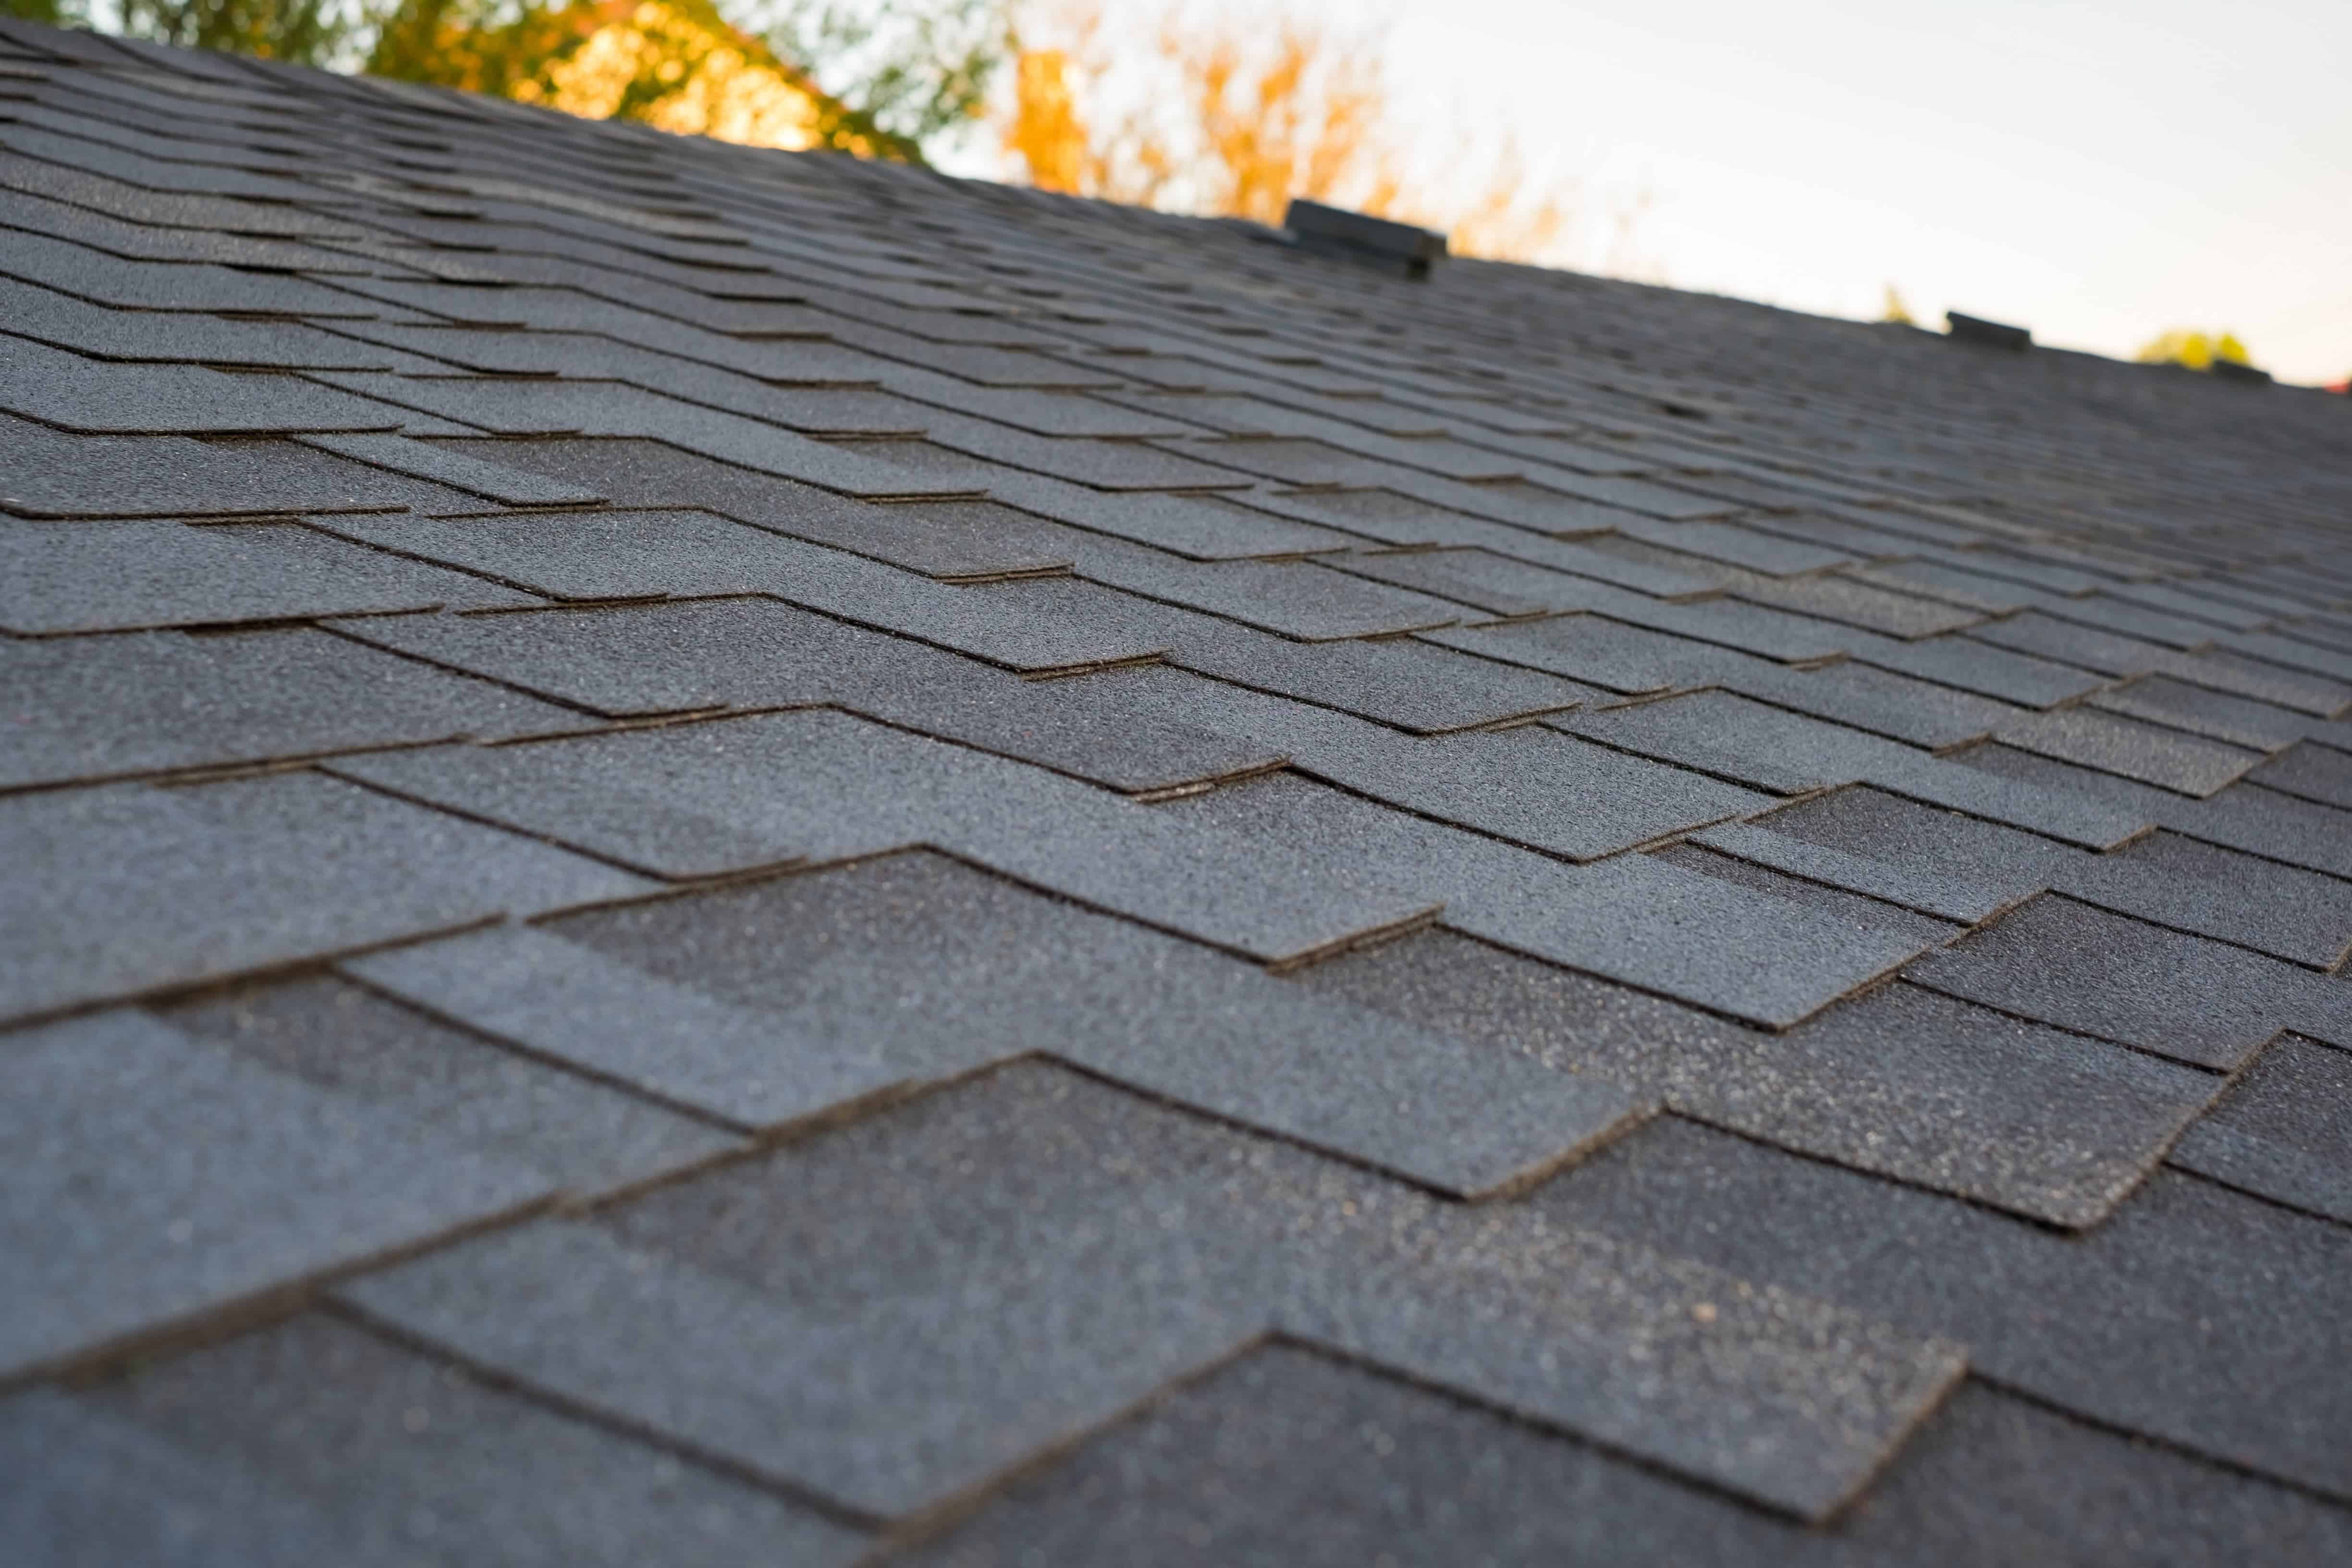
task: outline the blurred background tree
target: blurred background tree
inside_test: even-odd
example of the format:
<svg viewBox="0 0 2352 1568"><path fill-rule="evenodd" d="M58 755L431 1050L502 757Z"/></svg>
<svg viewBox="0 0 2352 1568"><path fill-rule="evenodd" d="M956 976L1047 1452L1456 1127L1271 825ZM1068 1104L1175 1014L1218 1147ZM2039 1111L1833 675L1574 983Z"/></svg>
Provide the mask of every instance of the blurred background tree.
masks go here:
<svg viewBox="0 0 2352 1568"><path fill-rule="evenodd" d="M1385 72L1386 37L1377 26L1336 26L1199 0L1166 0L1108 26L1099 0L0 0L7 14L499 95L590 117L627 117L669 131L788 149L825 148L916 163L954 153L960 163L1054 189L1179 211L1279 223L1289 198L1300 195L1447 231L1457 254L1513 259L1557 258L1565 242L1591 235L1576 183L1532 172L1518 144L1467 107L1421 104L1403 112ZM1623 270L1646 202L1616 210L1610 270Z"/></svg>
<svg viewBox="0 0 2352 1568"><path fill-rule="evenodd" d="M2252 363L2247 350L2234 335L2226 331L2212 335L2199 330L2175 329L2162 333L2144 345L2135 357L2142 363L2178 363L2197 371L2207 371L2217 358L2242 365Z"/></svg>
<svg viewBox="0 0 2352 1568"><path fill-rule="evenodd" d="M1018 53L1003 142L1036 186L1180 211L1278 224L1290 197L1302 196L1446 231L1456 254L1532 260L1553 250L1580 217L1572 184L1533 178L1515 140L1490 138L1465 114L1451 134L1408 136L1400 122L1383 66L1384 38L1373 28L1340 29L1302 21L1166 11L1148 34L1109 26L1093 0L1076 0L1024 31L1041 40Z"/></svg>
<svg viewBox="0 0 2352 1568"><path fill-rule="evenodd" d="M826 148L903 161L920 160L917 139L885 129L871 113L820 87L806 68L780 53L771 42L729 22L710 0L569 0L563 4L518 4L513 0L399 0L380 19L363 68L372 74L498 94L591 118L631 118L669 132L786 149Z"/></svg>
<svg viewBox="0 0 2352 1568"><path fill-rule="evenodd" d="M714 0L0 0L0 13L161 41L493 93L593 117L629 117L672 131L784 148L821 147L906 161L922 161L929 146L979 135L994 80L1016 51L1004 0L757 0L721 12Z"/></svg>
<svg viewBox="0 0 2352 1568"><path fill-rule="evenodd" d="M170 44L249 54L301 64L335 65L350 38L366 25L362 0L0 0L0 12L53 25L89 27Z"/></svg>

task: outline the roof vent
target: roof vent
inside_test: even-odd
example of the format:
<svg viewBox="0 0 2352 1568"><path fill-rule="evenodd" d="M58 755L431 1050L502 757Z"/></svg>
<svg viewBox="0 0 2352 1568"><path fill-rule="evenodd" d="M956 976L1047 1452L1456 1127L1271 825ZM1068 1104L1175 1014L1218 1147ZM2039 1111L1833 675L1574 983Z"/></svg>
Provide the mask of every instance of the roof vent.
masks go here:
<svg viewBox="0 0 2352 1568"><path fill-rule="evenodd" d="M1953 339L2000 348L2021 351L2032 347L2031 331L2025 328L2000 323L1948 310L1946 320L1949 334Z"/></svg>
<svg viewBox="0 0 2352 1568"><path fill-rule="evenodd" d="M2209 374L2218 379L2254 384L2270 384L2273 379L2271 373L2249 364L2215 356L2208 367Z"/></svg>
<svg viewBox="0 0 2352 1568"><path fill-rule="evenodd" d="M1363 263L1412 279L1426 279L1434 262L1448 254L1445 235L1301 199L1293 199L1286 211L1283 225L1299 248Z"/></svg>

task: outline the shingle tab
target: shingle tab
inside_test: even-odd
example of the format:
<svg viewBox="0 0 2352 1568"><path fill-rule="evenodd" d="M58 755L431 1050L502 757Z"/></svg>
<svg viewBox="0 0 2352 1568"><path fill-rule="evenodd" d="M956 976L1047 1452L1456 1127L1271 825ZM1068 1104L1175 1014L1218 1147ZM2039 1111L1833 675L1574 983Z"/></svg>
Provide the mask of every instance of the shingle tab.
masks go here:
<svg viewBox="0 0 2352 1568"><path fill-rule="evenodd" d="M544 603L538 596L424 563L369 551L292 523L190 526L166 521L50 522L0 518L0 629L30 636L279 621L332 616L448 608L495 608Z"/></svg>
<svg viewBox="0 0 2352 1568"><path fill-rule="evenodd" d="M580 715L304 628L197 637L173 633L138 634L94 644L0 641L0 679L24 712L0 734L0 790L316 756L340 751L574 728Z"/></svg>
<svg viewBox="0 0 2352 1568"><path fill-rule="evenodd" d="M849 858L920 844L955 850L1022 879L1269 960L1290 961L1424 917L1439 901L1378 877L1341 875L1309 854L1251 843L1159 807L1132 804L1043 770L911 736L836 713L814 711L518 746L447 748L347 759L335 766L389 790L456 806L669 878L694 878L794 863Z"/></svg>
<svg viewBox="0 0 2352 1568"><path fill-rule="evenodd" d="M2218 1085L2209 1076L2035 1026L1899 984L1838 1005L1783 1035L1764 1035L1590 978L1435 932L1306 970L1304 983L1429 1027L1659 1094L1675 1111L1810 1154L2073 1227L2102 1219L2153 1166L2178 1131L2214 1097Z"/></svg>
<svg viewBox="0 0 2352 1568"><path fill-rule="evenodd" d="M544 1175L452 1145L436 1131L315 1089L139 1015L116 1011L0 1038L12 1088L5 1104L8 1143L23 1163L0 1209L12 1258L0 1327L0 1379L11 1382L133 1345L244 1299L341 1269L534 1205L552 1188Z"/></svg>
<svg viewBox="0 0 2352 1568"><path fill-rule="evenodd" d="M352 973L490 1031L753 1127L819 1121L851 1105L1041 1051L1149 1092L1470 1197L1521 1186L1638 1121L1648 1107L1603 1080L1493 1062L1460 1043L1309 997L1234 960L1026 892L935 857L911 856L696 901L670 900L565 922L549 931L506 929L352 962Z"/></svg>
<svg viewBox="0 0 2352 1568"><path fill-rule="evenodd" d="M1043 1068L1011 1068L965 1094L929 1100L805 1148L644 1198L594 1224L539 1224L352 1286L361 1308L523 1378L875 1511L902 1512L965 1488L1273 1327L1471 1390L1804 1515L1824 1512L1875 1466L1885 1445L1942 1395L1958 1364L1943 1342L1902 1339L1785 1294L1742 1295L1727 1277L1540 1225L1515 1209L1497 1231L1465 1229L1458 1210L1368 1187L1306 1154L1249 1143ZM1559 1334L1548 1364L1502 1353L1510 1336L1549 1326ZM1056 1301L1085 1308L976 1316L956 1303ZM1659 1346L1657 1371L1630 1373L1622 1349L1637 1338ZM966 1353L973 1333L992 1346L984 1359Z"/></svg>
<svg viewBox="0 0 2352 1568"><path fill-rule="evenodd" d="M2171 1163L2223 1184L2329 1218L2352 1223L2352 1055L2288 1034L2267 1047L2208 1114L2189 1127L2170 1154Z"/></svg>
<svg viewBox="0 0 2352 1568"><path fill-rule="evenodd" d="M1899 966L1926 944L1885 931L1859 931L1788 902L1643 858L1622 858L1580 867L1393 812L1289 777L1276 776L1171 805L1170 814L1197 817L1239 837L1280 845L1329 876L1375 876L1387 884L1418 889L1442 902L1444 923L1503 945L1775 1028L1791 1025Z"/></svg>
<svg viewBox="0 0 2352 1568"><path fill-rule="evenodd" d="M2072 900L2049 896L2032 901L1983 931L1911 964L1906 978L2013 1013L2226 1071L2243 1063L2263 1043L2304 1017L2312 980L2291 967L2263 957L2093 909Z"/></svg>
<svg viewBox="0 0 2352 1568"><path fill-rule="evenodd" d="M576 1193L593 1194L622 1189L709 1160L740 1144L726 1131L437 1023L422 1013L331 977L318 976L208 994L160 1012L173 1028L341 1099L375 1106L484 1155L540 1173Z"/></svg>
<svg viewBox="0 0 2352 1568"><path fill-rule="evenodd" d="M611 1430L563 1415L329 1316L310 1315L92 1390L31 1393L0 1404L0 1454L19 1482L0 1505L0 1521L27 1568L63 1568L98 1550L116 1562L217 1560L277 1568L326 1561L385 1567L433 1560L454 1539L505 1563L625 1565L653 1560L757 1560L764 1554L809 1564L847 1564L865 1546L861 1533ZM124 1489L137 1488L142 1507L121 1507Z"/></svg>
<svg viewBox="0 0 2352 1568"><path fill-rule="evenodd" d="M1380 1560L1473 1563L1630 1561L1740 1568L1760 1565L1950 1564L1990 1568L2019 1562L2157 1560L2218 1564L2250 1557L2322 1558L2352 1550L2352 1525L2328 1505L2227 1470L2162 1452L1971 1382L1929 1419L1858 1509L1825 1526L1801 1527L1689 1489L1619 1458L1454 1398L1297 1347L1275 1344L1181 1390L1097 1437L1064 1463L1022 1482L907 1558L928 1568L1009 1568L1032 1554L1065 1561L1097 1555L1144 1568L1171 1568L1202 1560L1341 1568Z"/></svg>
<svg viewBox="0 0 2352 1568"><path fill-rule="evenodd" d="M471 923L503 911L528 912L624 895L647 887L643 880L539 843L421 809L315 774L298 773L166 790L137 785L0 798L0 837L11 846L0 873L0 1018L31 1015L203 982Z"/></svg>
<svg viewBox="0 0 2352 1568"><path fill-rule="evenodd" d="M1563 1221L1643 1237L1758 1279L1814 1289L1854 1308L1965 1342L1979 1374L2065 1410L2341 1499L2352 1490L2344 1446L2330 1439L2352 1420L2342 1381L2327 1371L2336 1359L2332 1293L2352 1245L2344 1229L2164 1171L2108 1222L2082 1237L2065 1237L1957 1202L1804 1161L1668 1118L1545 1188L1538 1205Z"/></svg>

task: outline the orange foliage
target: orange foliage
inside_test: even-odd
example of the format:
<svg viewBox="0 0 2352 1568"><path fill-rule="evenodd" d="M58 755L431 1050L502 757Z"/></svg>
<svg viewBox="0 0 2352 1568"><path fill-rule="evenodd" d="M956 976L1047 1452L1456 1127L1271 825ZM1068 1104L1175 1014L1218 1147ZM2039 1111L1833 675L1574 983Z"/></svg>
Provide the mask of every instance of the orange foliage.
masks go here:
<svg viewBox="0 0 2352 1568"><path fill-rule="evenodd" d="M779 58L768 44L730 23L712 0L532 0L514 8L488 0L402 0L386 16L368 68L373 73L498 94L591 118L629 118L674 132L785 149L828 147L868 156L907 157L913 150L820 91L802 69Z"/></svg>
<svg viewBox="0 0 2352 1568"><path fill-rule="evenodd" d="M1572 226L1570 192L1531 185L1517 145L1507 141L1471 180L1449 163L1440 189L1415 175L1396 126L1376 37L1287 19L1271 31L1163 20L1148 48L1118 47L1105 35L1100 12L1084 2L1061 21L1062 47L1024 51L1003 143L1042 188L1277 225L1289 200L1297 195L1448 230L1457 254L1526 260L1553 250Z"/></svg>
<svg viewBox="0 0 2352 1568"><path fill-rule="evenodd" d="M1059 49L1023 50L1016 62L1014 109L1004 133L1005 149L1022 158L1034 185L1043 189L1075 194L1092 194L1102 182L1069 79L1071 63L1068 52Z"/></svg>

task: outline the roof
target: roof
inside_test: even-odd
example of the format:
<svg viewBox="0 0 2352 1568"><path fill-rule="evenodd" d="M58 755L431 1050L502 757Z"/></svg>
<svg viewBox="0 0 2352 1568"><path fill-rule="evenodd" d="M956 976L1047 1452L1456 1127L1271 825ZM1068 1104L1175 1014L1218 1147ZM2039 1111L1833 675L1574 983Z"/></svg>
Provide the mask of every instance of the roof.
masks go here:
<svg viewBox="0 0 2352 1568"><path fill-rule="evenodd" d="M21 1563L1713 1563L2319 1562L2352 1553L2352 1382L2342 1374L2352 1249L2352 426L2341 399L1538 270L1453 260L1414 283L1267 235L827 156L767 153L440 93L0 23L0 1528Z"/></svg>

